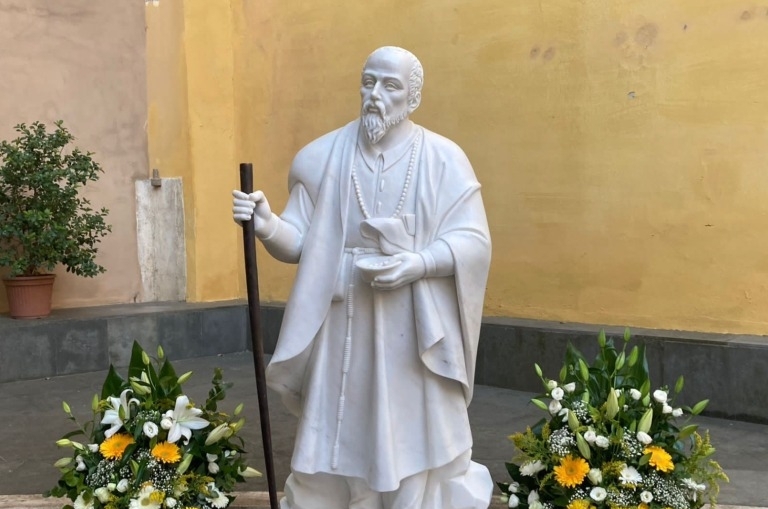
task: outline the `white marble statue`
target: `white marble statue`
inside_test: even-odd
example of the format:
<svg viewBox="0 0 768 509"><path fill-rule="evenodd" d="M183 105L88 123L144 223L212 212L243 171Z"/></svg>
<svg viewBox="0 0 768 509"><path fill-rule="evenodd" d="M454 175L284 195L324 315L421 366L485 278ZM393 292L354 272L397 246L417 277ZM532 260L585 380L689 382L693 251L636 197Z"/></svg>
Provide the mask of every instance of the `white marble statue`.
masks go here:
<svg viewBox="0 0 768 509"><path fill-rule="evenodd" d="M476 356L491 245L479 184L463 151L454 143L411 122L408 117L420 104L423 70L415 56L402 48L382 47L368 56L361 76L362 117L310 143L298 153L289 172L289 200L281 216L274 215L262 191L248 195L234 190L234 219L239 222L253 217L256 235L275 258L299 266L286 308L277 346L267 371L268 382L300 420L282 509L486 509L494 486L486 468L470 460L472 443L467 408L472 395Z"/></svg>

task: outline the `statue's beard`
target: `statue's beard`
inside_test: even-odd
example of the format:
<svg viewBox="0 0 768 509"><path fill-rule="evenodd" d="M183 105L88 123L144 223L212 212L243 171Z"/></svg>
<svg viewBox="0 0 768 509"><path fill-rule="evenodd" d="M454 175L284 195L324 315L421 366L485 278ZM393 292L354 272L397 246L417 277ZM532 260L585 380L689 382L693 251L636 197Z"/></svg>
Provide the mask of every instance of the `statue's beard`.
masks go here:
<svg viewBox="0 0 768 509"><path fill-rule="evenodd" d="M366 136L369 142L375 145L386 135L389 129L397 125L408 117L408 112L406 108L398 114L393 116L387 115L384 105L380 103L367 102L363 107L361 117ZM376 110L370 110L370 106L375 106Z"/></svg>

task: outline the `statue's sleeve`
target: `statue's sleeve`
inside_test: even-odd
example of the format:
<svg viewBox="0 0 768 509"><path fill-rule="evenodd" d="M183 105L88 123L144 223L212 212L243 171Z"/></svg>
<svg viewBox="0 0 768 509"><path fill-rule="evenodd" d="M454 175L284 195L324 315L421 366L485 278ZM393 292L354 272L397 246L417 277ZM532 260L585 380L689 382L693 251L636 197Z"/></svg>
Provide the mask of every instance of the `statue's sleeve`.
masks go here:
<svg viewBox="0 0 768 509"><path fill-rule="evenodd" d="M286 263L298 263L301 257L307 232L310 226L314 210L322 174L321 165L322 154L318 150L318 140L303 148L296 156L292 164L288 179L289 191L289 197L285 208L279 217L278 226L269 237L261 239L268 252L277 259Z"/></svg>

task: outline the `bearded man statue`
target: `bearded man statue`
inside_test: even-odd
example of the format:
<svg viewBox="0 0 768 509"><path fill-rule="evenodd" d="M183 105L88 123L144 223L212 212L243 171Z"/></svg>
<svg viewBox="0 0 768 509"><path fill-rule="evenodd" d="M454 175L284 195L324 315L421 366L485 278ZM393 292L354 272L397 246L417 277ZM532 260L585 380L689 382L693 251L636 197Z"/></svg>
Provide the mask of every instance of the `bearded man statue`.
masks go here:
<svg viewBox="0 0 768 509"><path fill-rule="evenodd" d="M464 152L453 142L413 123L408 117L420 104L424 70L414 55L398 47L382 47L368 57L361 76L362 117L308 144L295 156L288 179L290 194L285 210L277 217L261 190L248 195L234 190L233 216L238 223L253 218L256 236L274 258L299 266L286 308L277 346L267 370L267 381L300 420L282 509L487 509L494 487L487 468L471 461L472 440L467 409L471 399L484 292L490 263L491 243L478 181Z"/></svg>

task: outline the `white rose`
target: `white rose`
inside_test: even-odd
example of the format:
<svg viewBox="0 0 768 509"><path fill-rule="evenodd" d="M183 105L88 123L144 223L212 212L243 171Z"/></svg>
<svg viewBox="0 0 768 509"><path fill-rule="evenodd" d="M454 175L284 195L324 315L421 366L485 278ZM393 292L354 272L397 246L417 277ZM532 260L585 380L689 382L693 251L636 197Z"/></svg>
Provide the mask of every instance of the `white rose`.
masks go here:
<svg viewBox="0 0 768 509"><path fill-rule="evenodd" d="M121 479L118 483L116 487L117 491L121 493L125 493L128 489L129 485L129 483L128 479Z"/></svg>
<svg viewBox="0 0 768 509"><path fill-rule="evenodd" d="M564 395L564 390L561 387L557 387L551 390L551 396L554 400L561 401Z"/></svg>
<svg viewBox="0 0 768 509"><path fill-rule="evenodd" d="M598 447L605 449L609 447L610 443L609 439L604 436L600 435L598 435L595 439L595 445Z"/></svg>
<svg viewBox="0 0 768 509"><path fill-rule="evenodd" d="M105 487L100 487L95 490L94 491L95 496L97 497L102 504L106 504L109 500L110 499L110 495L109 490Z"/></svg>
<svg viewBox="0 0 768 509"><path fill-rule="evenodd" d="M87 446L90 452L95 453L99 451L99 444L88 444Z"/></svg>
<svg viewBox="0 0 768 509"><path fill-rule="evenodd" d="M673 411L672 407L667 404L663 404L662 411L663 414L671 414Z"/></svg>
<svg viewBox="0 0 768 509"><path fill-rule="evenodd" d="M558 400L554 399L550 402L549 407L549 411L552 415L556 415L562 408L561 404Z"/></svg>
<svg viewBox="0 0 768 509"><path fill-rule="evenodd" d="M168 430L172 427L173 423L172 419L169 417L164 417L161 421L160 425L164 430Z"/></svg>
<svg viewBox="0 0 768 509"><path fill-rule="evenodd" d="M590 492L590 496L594 501L599 502L603 501L606 497L607 493L605 489L601 487L594 487L596 488L592 488Z"/></svg>
<svg viewBox="0 0 768 509"><path fill-rule="evenodd" d="M511 482L508 487L508 491L511 493L517 493L519 489L519 483L517 482Z"/></svg>
<svg viewBox="0 0 768 509"><path fill-rule="evenodd" d="M588 474L588 477L592 484L597 485L601 483L602 481L602 474L600 469L596 468L591 468Z"/></svg>
<svg viewBox="0 0 768 509"><path fill-rule="evenodd" d="M683 411L682 408L675 408L674 410L673 408L672 415L674 417L679 417L683 415Z"/></svg>
<svg viewBox="0 0 768 509"><path fill-rule="evenodd" d="M158 426L154 422L148 421L143 424L142 428L144 435L151 439L158 435Z"/></svg>
<svg viewBox="0 0 768 509"><path fill-rule="evenodd" d="M528 476L533 476L537 473L545 468L543 464L542 464L540 460L535 461L531 462L530 461L525 463L520 467L520 471L521 475Z"/></svg>
<svg viewBox="0 0 768 509"><path fill-rule="evenodd" d="M530 504L536 501L540 501L540 496L536 490L532 490L531 492L530 490L527 500L528 504Z"/></svg>
<svg viewBox="0 0 768 509"><path fill-rule="evenodd" d="M546 384L548 389L551 391L552 390L559 386L555 380L548 380Z"/></svg>
<svg viewBox="0 0 768 509"><path fill-rule="evenodd" d="M594 430L588 430L583 434L585 441L586 441L591 444L595 442L597 436Z"/></svg>
<svg viewBox="0 0 768 509"><path fill-rule="evenodd" d="M86 470L87 468L87 467L84 462L80 461L78 461L76 467L76 471L77 471L81 472Z"/></svg>
<svg viewBox="0 0 768 509"><path fill-rule="evenodd" d="M107 489L110 491L114 491L116 488L116 483L112 482L107 484Z"/></svg>
<svg viewBox="0 0 768 509"><path fill-rule="evenodd" d="M218 473L220 469L219 468L218 464L214 462L210 462L209 464L208 462L208 472L212 474L214 474Z"/></svg>
<svg viewBox="0 0 768 509"><path fill-rule="evenodd" d="M175 498L171 497L166 497L164 501L165 506L169 508L173 508L177 505L177 501Z"/></svg>
<svg viewBox="0 0 768 509"><path fill-rule="evenodd" d="M575 390L576 386L575 382L571 382L571 383L566 384L562 387L564 388L566 392L572 393Z"/></svg>
<svg viewBox="0 0 768 509"><path fill-rule="evenodd" d="M653 392L653 398L658 402L663 404L667 402L667 393L664 391L659 389Z"/></svg>
<svg viewBox="0 0 768 509"><path fill-rule="evenodd" d="M518 507L520 502L518 497L516 495L512 494L509 497L508 504L507 504L509 508L514 508Z"/></svg>
<svg viewBox="0 0 768 509"><path fill-rule="evenodd" d="M543 503L538 500L537 500L529 504L529 509L544 509L544 507Z"/></svg>
<svg viewBox="0 0 768 509"><path fill-rule="evenodd" d="M645 445L651 444L652 440L651 436L646 433L642 431L641 431L637 433L637 440L641 443Z"/></svg>
<svg viewBox="0 0 768 509"><path fill-rule="evenodd" d="M634 388L631 388L629 392L631 398L636 401L640 399L642 395L641 391L638 390Z"/></svg>
<svg viewBox="0 0 768 509"><path fill-rule="evenodd" d="M648 504L653 500L653 496L651 492L647 491L644 491L640 493L640 498L643 503Z"/></svg>
<svg viewBox="0 0 768 509"><path fill-rule="evenodd" d="M621 389L614 389L614 393L617 398L617 399L621 397L621 393L622 393Z"/></svg>
<svg viewBox="0 0 768 509"><path fill-rule="evenodd" d="M74 509L92 509L94 506L92 499L86 503L84 498L84 494L80 493L74 502Z"/></svg>

